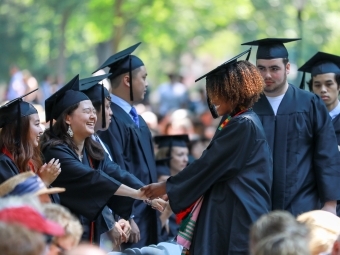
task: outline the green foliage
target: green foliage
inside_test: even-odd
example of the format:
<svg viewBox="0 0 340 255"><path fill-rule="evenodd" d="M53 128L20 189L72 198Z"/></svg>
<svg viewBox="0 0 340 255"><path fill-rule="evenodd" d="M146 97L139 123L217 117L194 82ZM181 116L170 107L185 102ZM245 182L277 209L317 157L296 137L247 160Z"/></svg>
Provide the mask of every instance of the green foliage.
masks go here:
<svg viewBox="0 0 340 255"><path fill-rule="evenodd" d="M138 41L144 42L135 53L143 59L147 66L151 83L156 86L165 78L164 74L170 71L189 73L198 77L198 71L204 72L246 48L241 43L259 38L270 37L304 37L301 42L287 44L292 62L300 65L318 50L340 55L338 44L340 37L340 31L334 24L340 24L340 14L338 10L338 0L314 0L306 1L299 14L297 7L297 0L167 0L47 0L0 0L0 44L2 53L0 60L0 80L7 82L9 78L8 69L11 64L17 64L23 69L29 69L40 79L46 72L55 75L65 74L65 81L78 73L83 77L91 75L92 71L105 59L98 59L101 52L105 57ZM109 51L107 54L99 45L109 45ZM195 72L191 65L201 63Z"/></svg>

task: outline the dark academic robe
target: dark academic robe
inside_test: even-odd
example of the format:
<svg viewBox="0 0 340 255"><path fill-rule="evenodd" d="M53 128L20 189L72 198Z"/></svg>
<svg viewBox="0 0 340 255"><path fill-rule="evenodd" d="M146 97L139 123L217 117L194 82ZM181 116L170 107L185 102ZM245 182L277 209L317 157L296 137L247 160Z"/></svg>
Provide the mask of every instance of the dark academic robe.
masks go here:
<svg viewBox="0 0 340 255"><path fill-rule="evenodd" d="M338 151L334 129L328 112L323 101L316 95L298 88L290 84L289 87L280 104L276 116L275 116L271 106L265 95L262 95L258 102L254 105L253 109L258 115L263 125L269 145L273 153L274 175L272 193L272 210L286 210L292 213L294 216L311 210L320 209L322 204L327 201L340 200L340 155Z"/></svg>
<svg viewBox="0 0 340 255"><path fill-rule="evenodd" d="M164 226L161 230L161 240L159 241L165 242L174 240L178 233L179 227L179 226L176 222L176 216L177 215L173 214L169 217L168 223L169 229L169 234Z"/></svg>
<svg viewBox="0 0 340 255"><path fill-rule="evenodd" d="M338 114L334 119L333 117L332 121L335 132L337 140L337 144L340 145L340 114Z"/></svg>
<svg viewBox="0 0 340 255"><path fill-rule="evenodd" d="M12 177L19 174L20 173L19 170L13 161L9 157L2 153L0 153L0 184ZM52 202L55 203L60 204L60 199L58 195L59 194L50 194L49 196Z"/></svg>
<svg viewBox="0 0 340 255"><path fill-rule="evenodd" d="M231 119L227 126L221 130L217 130L211 142L200 158L193 162L178 174L169 178L166 184L167 192L172 210L176 213L187 208L204 194L204 198L194 231L189 254L200 255L212 254L217 255L248 254L249 226L262 215L269 212L271 207L270 196L273 172L271 154L260 120L251 109Z"/></svg>
<svg viewBox="0 0 340 255"><path fill-rule="evenodd" d="M123 169L125 169L138 178L142 182L146 184L157 182L157 175L151 134L145 121L139 115L139 121L140 127L138 128L130 117L121 107L114 103L110 104L113 112L112 119L108 130L99 133L101 139L107 144L109 149L112 153L113 160ZM138 225L141 235L141 240L136 244L129 243L122 245L126 248L136 247L139 248L152 244L157 244L160 231L160 223L158 212L153 209L142 201L135 201L133 210L134 220Z"/></svg>
<svg viewBox="0 0 340 255"><path fill-rule="evenodd" d="M99 244L99 238L101 234L112 228L113 222L113 217L106 205L122 218L128 219L131 214L132 207L134 200L126 197L113 196L121 184L120 179L126 183L130 183L126 179L127 174L122 171L116 171L117 169L112 163L105 153L105 159L101 161L92 161L93 169L85 150L83 152L83 160L80 162L76 153L71 150L67 145L58 145L53 147L47 147L43 152L44 157L46 162L53 158L58 158L61 165L62 170L60 174L54 182L55 186L65 187L66 191L60 194L61 204L68 208L79 217L84 229L84 233L82 239L88 241L90 240L90 231L91 221L94 221L94 242Z"/></svg>

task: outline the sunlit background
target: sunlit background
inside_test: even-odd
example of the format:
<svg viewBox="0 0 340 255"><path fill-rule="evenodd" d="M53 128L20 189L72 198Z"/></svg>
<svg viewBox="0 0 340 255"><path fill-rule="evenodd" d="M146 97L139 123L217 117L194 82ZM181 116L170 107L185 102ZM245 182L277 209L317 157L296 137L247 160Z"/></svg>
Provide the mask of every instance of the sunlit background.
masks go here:
<svg viewBox="0 0 340 255"><path fill-rule="evenodd" d="M62 84L78 74L83 78L87 77L110 55L140 41L141 45L134 53L143 59L149 74L150 91L154 91L161 83L167 80L167 73L176 73L184 77L183 82L191 91L204 86L204 80L195 85L193 80L248 47L239 45L243 42L268 37L285 37L289 38L302 37L302 41L287 44L293 69L289 77L290 81L297 84L300 78L295 69L319 50L340 55L340 9L339 0L168 0L15 0L0 0L0 85L4 95L10 76L10 65L16 65L22 70L28 70L35 77L39 84L47 74L58 84ZM250 60L254 62L255 51Z"/></svg>

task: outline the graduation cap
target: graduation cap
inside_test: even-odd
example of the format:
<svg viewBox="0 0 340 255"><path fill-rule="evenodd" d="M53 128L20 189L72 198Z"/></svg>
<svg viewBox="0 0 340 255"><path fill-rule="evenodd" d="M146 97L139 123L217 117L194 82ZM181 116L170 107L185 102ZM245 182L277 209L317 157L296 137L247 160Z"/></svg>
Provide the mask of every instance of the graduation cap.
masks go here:
<svg viewBox="0 0 340 255"><path fill-rule="evenodd" d="M78 103L85 100L89 100L89 98L83 93L79 91L79 75L76 75L74 78L47 99L45 101L45 106L46 122L50 121L50 130L52 130L52 125L53 119L57 119L62 112L69 107Z"/></svg>
<svg viewBox="0 0 340 255"><path fill-rule="evenodd" d="M230 59L211 71L202 76L195 80L195 82L196 82L204 78L208 79L213 76L224 75L229 67L230 65L235 64L240 57L248 53L246 59L248 62L251 52L251 48L249 48L249 49ZM207 95L207 101L209 109L214 119L218 117L218 114L214 105L212 105L209 97Z"/></svg>
<svg viewBox="0 0 340 255"><path fill-rule="evenodd" d="M130 81L130 100L133 101L132 78L132 71L138 68L139 67L144 66L144 64L141 59L133 55L131 55L134 50L142 43L140 42L128 48L113 55L106 60L97 70L92 73L94 73L103 68L108 67L110 68L109 73L111 73L110 79L112 79L120 75L125 73L129 73Z"/></svg>
<svg viewBox="0 0 340 255"><path fill-rule="evenodd" d="M167 157L167 158L160 159L156 159L156 168L157 174L158 176L165 175L169 176L171 175L169 165L169 163L171 159L171 157Z"/></svg>
<svg viewBox="0 0 340 255"><path fill-rule="evenodd" d="M100 82L111 75L111 73L102 75L98 76L95 76L79 80L79 90L88 96L89 99L93 102L99 101L102 105L102 128L106 128L105 111L105 98L109 98L110 96L109 91L101 84L99 84Z"/></svg>
<svg viewBox="0 0 340 255"><path fill-rule="evenodd" d="M161 136L155 136L154 138L154 142L158 145L158 149L159 148L169 147L169 151L168 151L167 155L169 158L171 154L171 150L173 146L180 147L187 147L187 143L189 142L189 138L188 135L163 135Z"/></svg>
<svg viewBox="0 0 340 255"><path fill-rule="evenodd" d="M288 58L288 52L285 46L284 47L284 43L288 43L294 41L301 40L301 38L264 38L266 39L262 39L244 43L241 45L245 45L258 46L257 54L256 55L256 59L267 59L284 58Z"/></svg>
<svg viewBox="0 0 340 255"><path fill-rule="evenodd" d="M317 75L322 74L329 73L340 74L340 57L338 56L322 52L317 52L314 56L310 58L307 62L298 69L298 71L302 71L303 73L302 79L300 84L300 88L303 89L305 88L305 73L311 73L312 78L313 77Z"/></svg>
<svg viewBox="0 0 340 255"><path fill-rule="evenodd" d="M18 122L16 133L16 145L19 146L21 138L20 136L21 130L21 118L29 115L38 113L35 107L31 104L24 101L23 100L24 97L38 90L39 89L36 89L22 96L12 100L4 105L0 107L0 128L2 128L8 124L14 122L16 119Z"/></svg>

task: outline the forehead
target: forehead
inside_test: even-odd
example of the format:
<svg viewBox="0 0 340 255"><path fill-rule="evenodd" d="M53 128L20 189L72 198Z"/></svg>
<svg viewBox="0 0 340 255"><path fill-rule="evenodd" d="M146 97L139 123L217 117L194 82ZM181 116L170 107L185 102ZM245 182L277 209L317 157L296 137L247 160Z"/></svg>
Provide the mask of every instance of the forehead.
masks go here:
<svg viewBox="0 0 340 255"><path fill-rule="evenodd" d="M313 82L318 81L325 81L330 80L335 81L335 74L333 73L327 73L323 74L319 74L313 77Z"/></svg>
<svg viewBox="0 0 340 255"><path fill-rule="evenodd" d="M85 101L81 101L79 104L78 109L93 108L92 102L89 100L83 100Z"/></svg>
<svg viewBox="0 0 340 255"><path fill-rule="evenodd" d="M34 114L29 115L29 119L33 121L35 121L39 120L39 116L38 113L34 113Z"/></svg>
<svg viewBox="0 0 340 255"><path fill-rule="evenodd" d="M283 63L283 59L281 58L277 58L275 59L258 59L257 58L256 63L258 67L259 65L267 67L272 66L281 66L285 65Z"/></svg>
<svg viewBox="0 0 340 255"><path fill-rule="evenodd" d="M144 75L148 72L147 71L145 66L141 66L140 68L140 72L139 70L138 74L143 75Z"/></svg>

